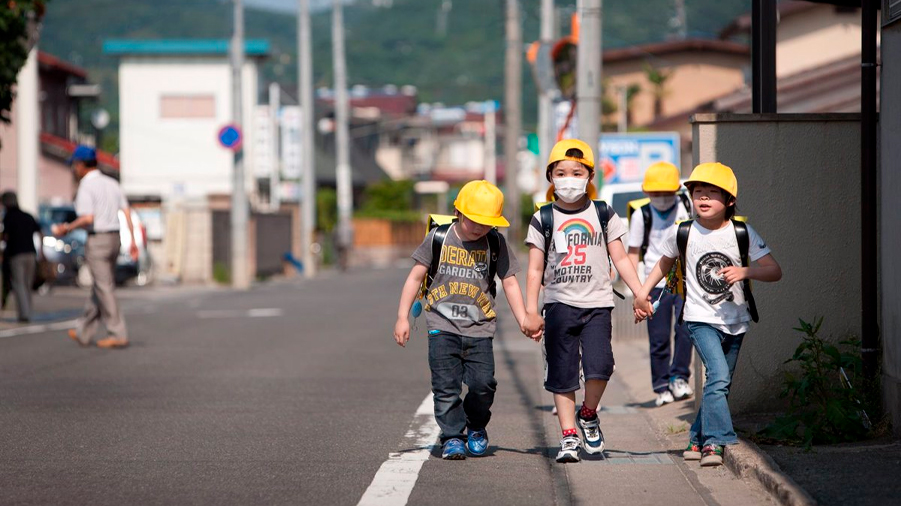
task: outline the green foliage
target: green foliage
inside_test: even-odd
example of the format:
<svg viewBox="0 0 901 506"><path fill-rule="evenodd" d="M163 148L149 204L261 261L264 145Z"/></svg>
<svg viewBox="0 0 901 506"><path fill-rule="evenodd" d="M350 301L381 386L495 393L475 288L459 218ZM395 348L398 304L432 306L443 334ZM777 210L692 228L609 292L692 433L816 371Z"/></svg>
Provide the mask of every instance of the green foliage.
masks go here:
<svg viewBox="0 0 901 506"><path fill-rule="evenodd" d="M479 0L455 0L447 19L445 35L436 30L437 13L442 2L419 0L394 0L392 8L377 8L368 0L345 7L347 67L349 83L375 86L412 84L418 87L421 101L461 104L471 100L499 99L503 96L504 74L504 3ZM118 59L102 54L102 41L113 38L228 38L231 31L231 3L217 0L55 0L45 19L41 48L90 71L90 79L104 87L100 105L110 111L112 118L107 133L118 129ZM604 2L604 49L665 40L670 33L667 23L672 16L671 0L609 0ZM297 75L296 19L290 15L248 8L245 17L247 38L267 38L272 44L272 55L263 62L262 79L277 80L290 88ZM695 0L686 4L689 35L711 38L735 17L751 9L748 0ZM330 86L332 81L330 10L312 15L314 86ZM524 43L539 38L540 0L521 0ZM523 65L523 117L527 129L537 121L536 89L527 64ZM557 1L556 6L562 9L561 33L568 33L568 16L576 4L575 0Z"/></svg>
<svg viewBox="0 0 901 506"><path fill-rule="evenodd" d="M416 222L422 220L422 213L413 210L414 196L414 182L409 180L394 181L389 179L370 184L364 190L360 210L354 215L361 217L386 219L393 221Z"/></svg>
<svg viewBox="0 0 901 506"><path fill-rule="evenodd" d="M814 444L830 444L863 439L868 435L870 424L865 412L865 406L859 402L859 398L866 398L866 391L852 389L851 385L863 385L861 374L861 360L858 354L860 343L855 337L843 340L837 346L825 341L819 334L823 318L811 323L800 320L800 327L793 329L803 333L802 340L792 357L784 363L796 363L800 370L786 373L780 398L788 398L789 404L787 412L761 431L757 436L809 447ZM842 369L847 374L848 382L843 378Z"/></svg>
<svg viewBox="0 0 901 506"><path fill-rule="evenodd" d="M0 122L7 123L11 122L10 111L15 95L14 88L18 73L27 60L29 49L29 41L35 40L36 34L29 32L30 27L34 27L44 14L45 6L45 0L8 0L0 8Z"/></svg>
<svg viewBox="0 0 901 506"><path fill-rule="evenodd" d="M317 228L329 235L333 232L338 220L337 211L337 194L335 190L331 188L319 188L316 195L317 217Z"/></svg>
<svg viewBox="0 0 901 506"><path fill-rule="evenodd" d="M227 285L231 284L231 274L229 266L224 262L215 262L213 268L213 278L217 283Z"/></svg>

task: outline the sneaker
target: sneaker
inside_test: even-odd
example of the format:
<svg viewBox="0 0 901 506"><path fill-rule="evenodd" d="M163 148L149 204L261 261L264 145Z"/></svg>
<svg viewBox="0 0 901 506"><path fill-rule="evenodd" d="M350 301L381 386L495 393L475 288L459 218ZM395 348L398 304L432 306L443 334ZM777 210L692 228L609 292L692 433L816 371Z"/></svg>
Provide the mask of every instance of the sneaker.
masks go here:
<svg viewBox="0 0 901 506"><path fill-rule="evenodd" d="M668 390L656 394L658 395L655 401L655 405L658 407L674 402L674 398L672 393Z"/></svg>
<svg viewBox="0 0 901 506"><path fill-rule="evenodd" d="M701 460L702 456L701 447L696 443L689 442L688 446L686 448L683 452L683 459L687 461L694 461Z"/></svg>
<svg viewBox="0 0 901 506"><path fill-rule="evenodd" d="M466 447L472 455L477 456L484 455L488 448L489 441L488 439L487 432L484 430L469 430Z"/></svg>
<svg viewBox="0 0 901 506"><path fill-rule="evenodd" d="M604 437L599 425L599 420L597 416L592 419L585 419L580 415L576 416L584 438L583 449L589 454L597 454L602 452L605 446L605 442Z"/></svg>
<svg viewBox="0 0 901 506"><path fill-rule="evenodd" d="M466 458L463 440L457 438L453 438L445 442L443 448L442 458L446 460L462 460Z"/></svg>
<svg viewBox="0 0 901 506"><path fill-rule="evenodd" d="M566 436L561 441L561 448L556 457L556 461L560 463L575 463L580 461L579 452L581 445L580 440L578 436Z"/></svg>
<svg viewBox="0 0 901 506"><path fill-rule="evenodd" d="M700 463L701 467L715 466L719 466L723 464L724 447L720 445L707 445L703 447L702 456Z"/></svg>
<svg viewBox="0 0 901 506"><path fill-rule="evenodd" d="M669 388L675 400L680 400L688 398L693 395L693 391L684 378L676 378L670 383Z"/></svg>

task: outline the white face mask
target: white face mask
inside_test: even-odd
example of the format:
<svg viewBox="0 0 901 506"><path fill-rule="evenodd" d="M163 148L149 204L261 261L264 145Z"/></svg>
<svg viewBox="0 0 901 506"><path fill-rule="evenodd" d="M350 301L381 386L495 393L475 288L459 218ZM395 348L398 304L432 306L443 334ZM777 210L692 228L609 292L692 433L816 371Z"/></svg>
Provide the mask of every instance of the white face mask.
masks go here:
<svg viewBox="0 0 901 506"><path fill-rule="evenodd" d="M567 203L573 203L584 197L588 183L588 178L564 177L562 178L553 178L553 183L555 187L555 193L560 200Z"/></svg>
<svg viewBox="0 0 901 506"><path fill-rule="evenodd" d="M650 202L653 207L659 211L663 212L671 209L676 203L676 194L671 196L666 196L650 197Z"/></svg>

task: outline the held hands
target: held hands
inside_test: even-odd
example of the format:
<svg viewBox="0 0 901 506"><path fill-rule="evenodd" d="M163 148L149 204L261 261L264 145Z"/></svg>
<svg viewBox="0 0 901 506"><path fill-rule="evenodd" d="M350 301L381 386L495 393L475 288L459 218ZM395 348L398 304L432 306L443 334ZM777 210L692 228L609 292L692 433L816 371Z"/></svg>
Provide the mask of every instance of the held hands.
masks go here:
<svg viewBox="0 0 901 506"><path fill-rule="evenodd" d="M749 267L730 266L722 269L718 273L730 285L748 278Z"/></svg>
<svg viewBox="0 0 901 506"><path fill-rule="evenodd" d="M409 340L410 334L410 326L409 322L407 318L398 318L394 330L394 336L395 340L399 346L404 347Z"/></svg>
<svg viewBox="0 0 901 506"><path fill-rule="evenodd" d="M635 319L635 323L638 323L649 317L652 317L654 312L650 295L642 291L634 297L633 308Z"/></svg>
<svg viewBox="0 0 901 506"><path fill-rule="evenodd" d="M544 319L539 315L535 313L531 313L527 312L525 317L521 325L521 330L524 335L537 342L540 341L544 331Z"/></svg>
<svg viewBox="0 0 901 506"><path fill-rule="evenodd" d="M69 231L68 224L64 223L59 223L51 225L51 233L57 238L65 236Z"/></svg>
<svg viewBox="0 0 901 506"><path fill-rule="evenodd" d="M130 255L132 260L136 262L139 260L139 249L137 245L136 245L133 240L130 249Z"/></svg>

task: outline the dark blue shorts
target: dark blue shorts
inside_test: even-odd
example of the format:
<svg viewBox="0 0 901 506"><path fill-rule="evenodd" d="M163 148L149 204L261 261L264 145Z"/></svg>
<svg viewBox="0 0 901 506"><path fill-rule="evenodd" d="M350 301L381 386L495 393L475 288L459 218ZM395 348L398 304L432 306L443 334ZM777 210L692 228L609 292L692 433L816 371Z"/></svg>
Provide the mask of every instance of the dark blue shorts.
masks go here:
<svg viewBox="0 0 901 506"><path fill-rule="evenodd" d="M611 339L612 335L611 308L579 308L560 303L549 303L544 306L545 330L545 344L547 356L547 368L545 382L545 390L556 393L565 393L577 391L580 387L580 360L585 380L609 380L614 370L615 363L612 351Z"/></svg>

